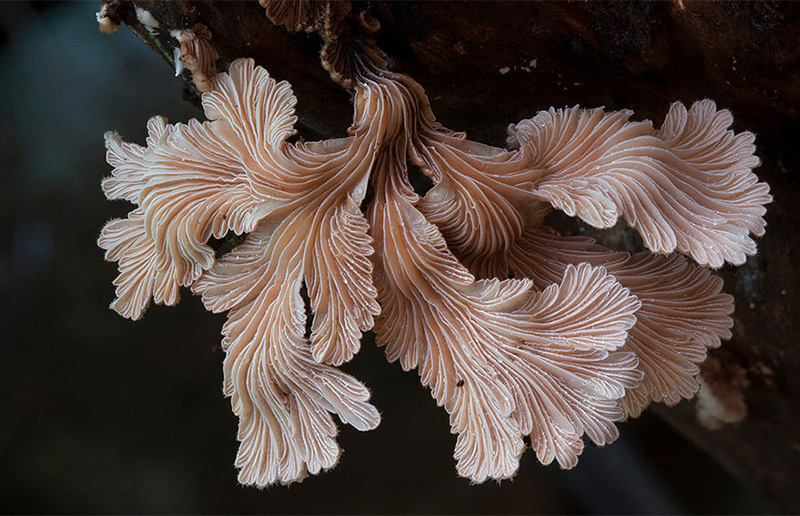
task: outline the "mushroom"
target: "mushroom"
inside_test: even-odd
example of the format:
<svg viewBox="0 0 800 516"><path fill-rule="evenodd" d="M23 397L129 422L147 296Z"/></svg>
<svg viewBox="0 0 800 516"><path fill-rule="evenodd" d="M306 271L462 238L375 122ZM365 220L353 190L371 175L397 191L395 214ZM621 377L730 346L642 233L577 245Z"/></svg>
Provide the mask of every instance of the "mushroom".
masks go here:
<svg viewBox="0 0 800 516"><path fill-rule="evenodd" d="M682 250L704 265L721 266L724 259L737 265L756 250L749 233L763 235L765 206L771 200L766 183L759 182L752 170L757 164L751 132L736 135L727 129L733 119L728 111L717 111L711 101L701 101L688 110L676 102L658 132L647 122L629 122L630 112L604 113L600 110L550 110L510 127L510 143L518 152L484 146L440 129L430 132L415 149L414 160L437 183L420 203L421 212L441 229L453 251L480 277L531 277L540 289L559 279L568 264L586 262L605 267L643 302L625 348L636 352L646 377L640 387L629 392L623 400L628 415L636 417L652 400L672 405L695 394L698 388L695 377L708 349L731 337L733 297L722 293L721 279L677 256L616 253L584 238L566 238L542 224L551 204L598 227L610 227L621 213L641 232L645 245L657 253Z"/></svg>
<svg viewBox="0 0 800 516"><path fill-rule="evenodd" d="M143 25L149 32L154 33L156 29L160 28L160 24L156 18L148 11L142 7L136 6L135 9L135 13L137 21Z"/></svg>
<svg viewBox="0 0 800 516"><path fill-rule="evenodd" d="M747 417L747 407L744 397L744 390L750 385L747 376L747 371L734 363L724 363L718 358L711 355L701 366L701 372L697 379L700 385L696 406L696 415L699 422L706 428L713 431L721 429L726 424L739 423Z"/></svg>
<svg viewBox="0 0 800 516"><path fill-rule="evenodd" d="M98 23L98 27L100 31L106 34L114 34L120 27L119 23L110 17L110 13L111 5L108 3L103 3L100 9L96 14L96 19Z"/></svg>
<svg viewBox="0 0 800 516"><path fill-rule="evenodd" d="M330 31L333 25L350 11L350 3L342 0L259 0L260 4L265 8L267 17L273 24L283 26L287 31L300 32Z"/></svg>
<svg viewBox="0 0 800 516"><path fill-rule="evenodd" d="M204 24L195 24L192 29L173 30L169 34L178 41L180 45L174 50L175 76L180 75L184 68L191 72L194 85L201 92L206 92L213 89L212 82L217 73L216 62L219 56L210 42L212 34ZM137 9L137 17L139 12Z"/></svg>
<svg viewBox="0 0 800 516"><path fill-rule="evenodd" d="M376 427L380 418L364 385L332 366L348 361L358 349L361 332L371 328L378 308L371 280L370 245L366 222L358 207L366 191L365 181L371 166L372 148L357 136L334 141L288 144L285 139L293 133L295 99L287 82L276 83L265 70L241 58L213 80L214 90L202 96L208 122L170 125L162 116L150 120L147 148L121 142L117 135L107 134L108 160L115 168L103 184L107 197L125 199L139 205L126 219L108 222L98 242L107 252L107 258L120 262L117 301L111 306L125 316L139 318L152 297L158 303L175 304L179 286L191 286L211 311L230 311L223 333L225 391L240 419L238 465L241 483L262 485L291 482L336 465L340 451L335 441L336 430L330 412L362 431ZM207 241L212 237L221 238L229 231L248 235L243 244L217 261ZM304 280L316 315L310 338L305 337L305 312L300 291Z"/></svg>
<svg viewBox="0 0 800 516"><path fill-rule="evenodd" d="M126 219L109 221L98 240L108 259L120 263L115 310L129 318L140 318L150 302L175 305L181 286L190 287L211 312L229 312L223 331L225 390L239 419L239 481L260 486L297 481L335 465L340 455L332 413L361 431L375 428L381 419L364 385L336 368L358 352L362 333L374 328L389 360L418 371L435 399L450 415L458 473L476 482L513 477L528 436L539 461L573 468L584 446L582 436L602 446L617 438L616 421L637 416L652 401L674 404L696 392L695 374L708 349L730 337L733 300L709 271L681 257L613 252L588 239L564 237L542 223L553 206L598 227L610 227L621 215L642 234L646 246L655 253L684 252L701 265L740 264L757 250L749 234L763 235L768 186L756 179L753 134L730 132L731 114L704 100L688 109L675 103L659 131L648 122L630 122L631 113L576 108L544 111L509 128L511 150L482 145L439 125L421 85L408 76L390 71L384 54L369 40L347 41L339 31L348 20L371 33L378 28L336 3L276 5L272 19L295 30L320 29L327 43L321 59L334 78L354 88L354 120L346 138L292 144L295 98L287 82L278 83L251 59L235 59L225 73L215 73L216 54L205 26L171 33L180 43L176 61L191 71L209 121L170 125L162 116L150 119L146 147L127 143L114 133L106 134L107 159L114 169L102 185L108 199L124 199L136 205ZM436 185L422 198L411 188L406 165L411 159ZM231 251L217 258L208 241L230 233L247 236ZM374 193L365 217L360 208L370 183ZM304 284L314 319L306 330Z"/></svg>

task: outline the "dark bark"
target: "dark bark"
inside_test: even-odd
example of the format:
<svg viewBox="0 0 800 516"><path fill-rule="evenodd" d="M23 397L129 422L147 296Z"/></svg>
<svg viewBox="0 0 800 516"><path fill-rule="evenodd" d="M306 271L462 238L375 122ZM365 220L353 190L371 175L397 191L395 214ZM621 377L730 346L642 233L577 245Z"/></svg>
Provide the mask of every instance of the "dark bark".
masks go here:
<svg viewBox="0 0 800 516"><path fill-rule="evenodd" d="M733 339L713 354L748 371L749 386L744 395L750 412L744 421L712 433L697 423L691 402L672 409L657 407L656 412L727 466L744 482L764 489L791 512L800 511L800 491L796 477L800 467L800 351L797 345L798 271L800 260L800 199L798 186L796 141L800 123L800 3L760 2L679 3L659 2L453 3L425 2L357 4L355 8L366 9L382 23L377 44L391 56L394 68L410 74L426 88L439 120L450 128L467 131L473 139L499 145L505 140L505 126L551 106L580 105L633 109L639 117L660 121L672 100L687 103L707 97L735 113L735 129L755 131L763 164L757 173L770 184L776 201L769 207L767 235L760 241L760 254L743 266L719 271L737 302ZM349 93L331 80L319 64L320 39L314 34L293 34L271 24L257 2L171 1L138 2L167 28L189 27L198 22L208 26L224 62L237 57L252 57L277 77L291 82L297 95L301 128L307 138L343 135L352 115ZM138 25L132 12L121 3L118 13L144 41L171 63L173 43L165 29L152 35ZM636 245L630 234L620 230L607 236L624 245Z"/></svg>

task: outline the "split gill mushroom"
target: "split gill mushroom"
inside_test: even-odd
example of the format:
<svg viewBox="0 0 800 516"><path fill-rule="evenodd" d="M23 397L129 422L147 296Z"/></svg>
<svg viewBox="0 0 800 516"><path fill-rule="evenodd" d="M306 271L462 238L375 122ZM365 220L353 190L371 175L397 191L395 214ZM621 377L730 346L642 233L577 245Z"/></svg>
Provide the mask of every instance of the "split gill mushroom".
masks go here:
<svg viewBox="0 0 800 516"><path fill-rule="evenodd" d="M381 418L365 386L337 368L357 354L363 332L373 330L389 361L417 371L438 404L449 413L458 473L474 482L514 477L528 437L539 461L575 467L586 437L601 446L617 438L616 421L638 416L652 401L672 405L696 393L698 364L731 333L733 301L708 267L742 263L757 250L751 235L762 236L769 188L751 172L756 165L753 134L731 132L732 115L706 99L689 107L674 103L661 127L631 120L632 112L582 108L550 109L509 127L508 149L494 148L439 125L422 86L408 75L392 71L386 56L368 36L376 31L376 21L352 12L347 2L263 2L272 21L291 30L319 31L323 39L322 61L333 79L354 91L354 119L346 138L293 143L296 100L288 83L278 82L251 59L235 59L224 73L215 71L216 54L205 26L174 32L177 65L190 69L208 120L171 124L161 116L150 119L146 147L126 142L116 133L106 134L107 162L114 168L102 186L107 197L136 204L126 219L109 221L97 242L119 266L113 310L138 320L150 303L176 305L181 287L189 287L210 311L229 313L223 329L224 389L239 420L239 482L260 486L294 482L336 465L340 454L333 415L361 431L376 428ZM623 218L639 232L650 253L615 252L585 238L565 237L543 223L553 207L601 229ZM411 186L407 165L411 160L435 185L422 196ZM241 244L218 258L208 241L232 233L245 237ZM374 191L365 214L361 209L369 186ZM306 303L314 316L306 330Z"/></svg>

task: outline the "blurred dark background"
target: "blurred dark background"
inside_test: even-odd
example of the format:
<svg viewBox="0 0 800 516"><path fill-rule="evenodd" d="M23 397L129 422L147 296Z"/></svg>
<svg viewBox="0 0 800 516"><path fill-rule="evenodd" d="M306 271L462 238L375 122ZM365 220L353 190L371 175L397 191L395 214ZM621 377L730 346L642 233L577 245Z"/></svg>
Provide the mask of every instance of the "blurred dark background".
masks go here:
<svg viewBox="0 0 800 516"><path fill-rule="evenodd" d="M364 434L342 425L340 443L345 451L337 468L297 485L260 490L238 486L234 467L236 420L221 393L220 329L225 316L208 314L187 291L178 308L151 307L142 321L132 323L110 311L116 266L105 262L95 241L104 222L130 210L126 203L105 201L99 183L111 168L104 162L103 131L116 130L129 141L144 143L146 119L158 113L180 122L203 114L181 98L183 82L125 26L112 37L97 32L97 2L0 2L0 84L3 110L0 155L5 171L0 177L0 384L0 510L4 513L569 513L573 514L774 513L782 509L763 494L737 481L724 468L652 413L621 426L622 437L610 447L587 449L575 470L541 466L530 452L523 457L519 475L512 481L473 486L455 474L447 415L420 385L418 376L387 363L368 335L359 356L345 368L372 388L374 403L384 415L378 430Z"/></svg>

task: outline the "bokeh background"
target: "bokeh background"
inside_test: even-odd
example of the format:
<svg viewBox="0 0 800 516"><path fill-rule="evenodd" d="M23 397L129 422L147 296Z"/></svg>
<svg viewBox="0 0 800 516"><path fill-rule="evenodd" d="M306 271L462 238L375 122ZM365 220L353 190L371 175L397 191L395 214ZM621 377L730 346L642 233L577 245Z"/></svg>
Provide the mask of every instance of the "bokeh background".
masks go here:
<svg viewBox="0 0 800 516"><path fill-rule="evenodd" d="M187 291L177 308L154 307L136 324L110 312L116 266L105 262L95 241L104 222L130 210L126 203L105 201L99 183L111 168L104 162L103 131L116 130L129 141L144 142L146 119L158 113L178 122L203 115L193 104L181 100L182 80L125 27L112 37L99 33L94 17L97 2L0 2L0 164L0 229L0 491L0 512L9 513L569 513L573 514L774 513L780 509L763 495L738 482L707 455L650 413L621 427L622 437L610 447L587 449L575 470L541 466L530 452L524 455L519 475L512 481L473 486L455 474L447 415L421 386L417 375L387 362L368 336L358 357L345 367L372 388L374 402L384 415L380 428L366 434L341 426L340 442L345 451L337 468L297 485L260 490L238 486L234 467L236 420L221 393L222 357L219 332L225 316L208 314Z"/></svg>

